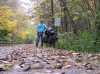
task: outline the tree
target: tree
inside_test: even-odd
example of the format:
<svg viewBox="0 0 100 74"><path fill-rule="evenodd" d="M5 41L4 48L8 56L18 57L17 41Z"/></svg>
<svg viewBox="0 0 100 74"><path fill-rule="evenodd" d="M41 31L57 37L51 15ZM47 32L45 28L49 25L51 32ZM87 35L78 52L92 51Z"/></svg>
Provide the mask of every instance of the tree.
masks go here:
<svg viewBox="0 0 100 74"><path fill-rule="evenodd" d="M0 6L0 11L2 14L0 17L0 33L1 37L0 35L0 40L4 40L8 37L6 36L10 37L8 36L12 34L9 33L12 33L16 28L16 20L13 19L13 12L10 7L6 6Z"/></svg>
<svg viewBox="0 0 100 74"><path fill-rule="evenodd" d="M52 0L54 1L50 0L41 0L41 2L39 6L37 7L35 8L37 8L36 13L38 13L42 15L42 16L46 16L47 17L46 20L49 16L51 18L49 19L55 18L60 16L62 19L64 25L63 30L64 28L66 32L71 31L77 32L79 30L88 30L90 31L95 30L95 19L94 21L95 15L95 10L96 6L95 8L96 3L95 0ZM53 3L53 7L52 5Z"/></svg>

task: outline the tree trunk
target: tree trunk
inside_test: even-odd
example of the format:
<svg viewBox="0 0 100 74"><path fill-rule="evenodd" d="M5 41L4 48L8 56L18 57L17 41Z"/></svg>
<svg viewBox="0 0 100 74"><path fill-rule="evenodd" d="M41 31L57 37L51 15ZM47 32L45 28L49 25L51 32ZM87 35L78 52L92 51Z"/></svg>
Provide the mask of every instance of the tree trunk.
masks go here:
<svg viewBox="0 0 100 74"><path fill-rule="evenodd" d="M60 5L62 8L64 15L64 26L65 24L64 28L65 26L65 31L67 32L71 32L72 30L72 28L75 24L68 9L67 5L67 1L65 0L59 0L60 4Z"/></svg>
<svg viewBox="0 0 100 74"><path fill-rule="evenodd" d="M54 4L53 0L51 0L51 12L52 22L52 26L54 26Z"/></svg>

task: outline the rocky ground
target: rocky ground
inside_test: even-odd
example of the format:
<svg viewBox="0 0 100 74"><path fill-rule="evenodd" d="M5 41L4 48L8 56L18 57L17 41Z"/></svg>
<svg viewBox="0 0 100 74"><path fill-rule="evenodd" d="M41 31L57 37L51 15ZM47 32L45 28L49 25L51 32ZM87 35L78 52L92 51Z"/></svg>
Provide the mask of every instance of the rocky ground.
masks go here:
<svg viewBox="0 0 100 74"><path fill-rule="evenodd" d="M0 74L100 74L100 54L95 54L81 53L70 51L65 50L61 49L47 48L35 48L33 45L29 44L26 44L22 45L17 45L6 47L8 46L0 47Z"/></svg>

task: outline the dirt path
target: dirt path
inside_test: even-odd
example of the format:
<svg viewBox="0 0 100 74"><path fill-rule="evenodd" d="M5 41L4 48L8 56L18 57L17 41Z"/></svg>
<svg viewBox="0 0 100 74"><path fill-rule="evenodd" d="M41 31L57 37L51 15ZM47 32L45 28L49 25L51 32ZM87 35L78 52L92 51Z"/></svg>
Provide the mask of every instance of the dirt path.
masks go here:
<svg viewBox="0 0 100 74"><path fill-rule="evenodd" d="M29 44L22 44L24 45L19 45L7 47L0 47L0 61L2 61L1 66L2 64L4 65L6 64L8 66L7 71L3 71L3 73L1 70L0 74L100 74L100 54L86 54L69 51L66 51L62 49L46 48L35 48L33 45ZM9 66L9 64L11 65L13 66Z"/></svg>

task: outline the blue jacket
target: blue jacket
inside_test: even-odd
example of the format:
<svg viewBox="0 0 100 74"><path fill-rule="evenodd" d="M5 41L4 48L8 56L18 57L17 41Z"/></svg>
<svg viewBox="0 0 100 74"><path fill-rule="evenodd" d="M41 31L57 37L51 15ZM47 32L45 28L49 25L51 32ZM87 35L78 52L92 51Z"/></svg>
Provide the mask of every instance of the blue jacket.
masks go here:
<svg viewBox="0 0 100 74"><path fill-rule="evenodd" d="M39 23L37 26L37 32L45 32L46 26L44 23Z"/></svg>

